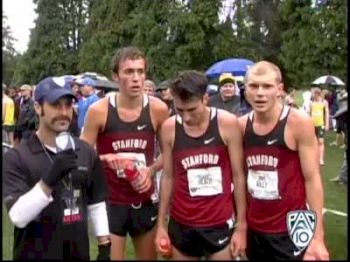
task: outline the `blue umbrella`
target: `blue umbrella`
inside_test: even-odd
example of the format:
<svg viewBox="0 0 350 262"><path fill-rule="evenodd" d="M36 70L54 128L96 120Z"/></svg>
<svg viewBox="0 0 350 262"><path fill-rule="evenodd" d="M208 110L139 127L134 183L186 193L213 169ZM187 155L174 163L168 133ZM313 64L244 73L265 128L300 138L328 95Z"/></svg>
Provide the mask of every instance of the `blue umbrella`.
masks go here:
<svg viewBox="0 0 350 262"><path fill-rule="evenodd" d="M210 78L217 78L223 73L231 73L235 76L244 76L249 67L250 66L254 64L254 62L250 60L242 58L230 58L232 59L227 59L217 62L210 67L206 72L206 75Z"/></svg>

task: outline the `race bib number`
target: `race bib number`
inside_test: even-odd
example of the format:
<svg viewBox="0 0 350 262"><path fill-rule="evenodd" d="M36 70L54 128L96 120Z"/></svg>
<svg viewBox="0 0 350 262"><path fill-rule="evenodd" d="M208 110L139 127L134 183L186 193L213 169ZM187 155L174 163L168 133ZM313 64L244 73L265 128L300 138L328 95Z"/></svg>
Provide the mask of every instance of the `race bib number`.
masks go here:
<svg viewBox="0 0 350 262"><path fill-rule="evenodd" d="M277 171L266 171L248 169L248 190L252 197L257 199L266 200L274 200L279 199L281 198L279 193L278 186L278 175Z"/></svg>
<svg viewBox="0 0 350 262"><path fill-rule="evenodd" d="M220 167L212 167L208 168L190 169L187 172L189 191L191 197L200 196L210 196L219 194L223 193L222 182L222 175Z"/></svg>
<svg viewBox="0 0 350 262"><path fill-rule="evenodd" d="M147 166L145 154L141 153L123 152L119 153L118 153L115 155L122 157L120 158L125 158L125 161L130 161L130 160L134 162L135 166L139 169ZM124 169L117 169L116 172L118 178L125 178L125 176Z"/></svg>

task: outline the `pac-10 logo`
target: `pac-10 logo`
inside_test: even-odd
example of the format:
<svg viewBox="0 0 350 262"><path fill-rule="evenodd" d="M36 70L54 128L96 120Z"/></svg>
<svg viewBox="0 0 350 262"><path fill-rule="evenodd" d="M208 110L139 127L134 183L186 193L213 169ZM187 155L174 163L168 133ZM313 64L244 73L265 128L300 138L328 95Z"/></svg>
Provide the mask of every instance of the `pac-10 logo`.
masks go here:
<svg viewBox="0 0 350 262"><path fill-rule="evenodd" d="M305 249L313 238L316 226L316 219L317 217L315 211L303 210L294 211L288 212L287 217L287 226L289 235L291 239L297 248L301 251Z"/></svg>

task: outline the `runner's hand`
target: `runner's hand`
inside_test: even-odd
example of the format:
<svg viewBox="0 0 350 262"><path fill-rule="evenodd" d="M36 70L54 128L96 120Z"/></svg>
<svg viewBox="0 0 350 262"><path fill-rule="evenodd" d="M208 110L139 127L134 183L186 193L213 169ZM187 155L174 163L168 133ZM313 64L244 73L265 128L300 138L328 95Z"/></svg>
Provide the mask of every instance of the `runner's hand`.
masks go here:
<svg viewBox="0 0 350 262"><path fill-rule="evenodd" d="M111 153L110 154L106 154L100 155L100 160L108 165L108 167L115 171L118 170L125 169L129 161L136 160L136 158L132 158L123 156L119 154Z"/></svg>
<svg viewBox="0 0 350 262"><path fill-rule="evenodd" d="M153 182L152 177L152 171L150 167L142 167L140 168L139 169L139 173L140 171L139 177L135 182L133 185L134 189L140 194L147 192L151 187Z"/></svg>
<svg viewBox="0 0 350 262"><path fill-rule="evenodd" d="M245 255L245 251L247 242L247 233L246 229L244 229L237 227L234 232L231 239L230 244L230 248L231 254L233 258L242 257L246 256Z"/></svg>
<svg viewBox="0 0 350 262"><path fill-rule="evenodd" d="M157 226L156 234L155 239L155 247L157 252L161 254L164 254L168 252L169 251L163 248L165 247L162 247L161 242L162 239L166 239L168 243L170 243L170 239L167 231L164 227L160 226Z"/></svg>
<svg viewBox="0 0 350 262"><path fill-rule="evenodd" d="M329 254L323 240L315 239L316 238L312 239L304 255L303 260L329 260Z"/></svg>

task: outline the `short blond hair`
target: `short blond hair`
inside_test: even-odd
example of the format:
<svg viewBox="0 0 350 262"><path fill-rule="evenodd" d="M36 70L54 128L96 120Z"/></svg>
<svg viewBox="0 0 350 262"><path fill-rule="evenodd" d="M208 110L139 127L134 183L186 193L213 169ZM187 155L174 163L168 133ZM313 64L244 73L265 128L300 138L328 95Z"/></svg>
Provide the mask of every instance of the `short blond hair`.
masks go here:
<svg viewBox="0 0 350 262"><path fill-rule="evenodd" d="M321 93L321 89L319 87L315 87L313 90L314 95L315 94L319 94L320 95Z"/></svg>
<svg viewBox="0 0 350 262"><path fill-rule="evenodd" d="M266 73L271 72L275 73L277 82L280 83L282 82L282 76L281 71L278 66L270 62L263 60L252 65L247 71L244 79L244 83L248 83L247 82L251 74L259 75L268 74Z"/></svg>

